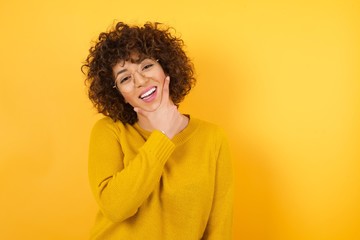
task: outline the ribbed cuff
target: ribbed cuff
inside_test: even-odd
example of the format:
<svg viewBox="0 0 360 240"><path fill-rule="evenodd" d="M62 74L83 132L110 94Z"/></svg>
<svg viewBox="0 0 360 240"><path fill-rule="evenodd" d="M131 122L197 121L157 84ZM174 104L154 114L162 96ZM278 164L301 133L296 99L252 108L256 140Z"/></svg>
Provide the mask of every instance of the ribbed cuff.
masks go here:
<svg viewBox="0 0 360 240"><path fill-rule="evenodd" d="M175 149L175 144L164 134L160 131L156 130L151 133L151 134L142 148L146 148L146 151L151 154L162 163L165 163Z"/></svg>

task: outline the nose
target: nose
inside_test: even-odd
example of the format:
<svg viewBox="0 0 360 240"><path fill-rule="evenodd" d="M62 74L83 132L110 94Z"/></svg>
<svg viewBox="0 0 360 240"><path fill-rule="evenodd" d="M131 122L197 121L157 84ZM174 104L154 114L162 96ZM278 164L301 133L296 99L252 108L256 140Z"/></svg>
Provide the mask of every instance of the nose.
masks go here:
<svg viewBox="0 0 360 240"><path fill-rule="evenodd" d="M148 80L149 79L137 71L136 70L133 74L133 78L135 87L140 87L144 85Z"/></svg>

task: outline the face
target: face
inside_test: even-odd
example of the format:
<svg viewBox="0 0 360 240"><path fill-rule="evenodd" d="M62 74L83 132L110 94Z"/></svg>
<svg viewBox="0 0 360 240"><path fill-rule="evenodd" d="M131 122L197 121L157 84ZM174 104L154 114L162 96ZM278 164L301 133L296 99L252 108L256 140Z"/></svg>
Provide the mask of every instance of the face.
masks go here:
<svg viewBox="0 0 360 240"><path fill-rule="evenodd" d="M115 80L115 86L122 95L127 103L134 107L138 107L146 111L155 111L159 106L161 102L163 89L164 80L166 76L160 64L154 59L147 58L138 63L133 63L130 61L122 61L116 64L113 68L113 72Z"/></svg>

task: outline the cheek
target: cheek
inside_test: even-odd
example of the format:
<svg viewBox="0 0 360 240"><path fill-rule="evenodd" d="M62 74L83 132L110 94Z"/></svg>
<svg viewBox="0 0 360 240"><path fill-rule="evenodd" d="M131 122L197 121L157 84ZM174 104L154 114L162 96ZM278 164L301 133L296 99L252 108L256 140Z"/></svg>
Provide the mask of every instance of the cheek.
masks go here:
<svg viewBox="0 0 360 240"><path fill-rule="evenodd" d="M165 72L161 69L156 73L156 77L159 81L163 82L166 76Z"/></svg>
<svg viewBox="0 0 360 240"><path fill-rule="evenodd" d="M123 97L125 102L127 103L131 103L131 98L129 94L125 94L121 93L121 94Z"/></svg>
<svg viewBox="0 0 360 240"><path fill-rule="evenodd" d="M157 77L158 80L161 85L163 85L164 81L165 81L166 75L165 73L160 73Z"/></svg>

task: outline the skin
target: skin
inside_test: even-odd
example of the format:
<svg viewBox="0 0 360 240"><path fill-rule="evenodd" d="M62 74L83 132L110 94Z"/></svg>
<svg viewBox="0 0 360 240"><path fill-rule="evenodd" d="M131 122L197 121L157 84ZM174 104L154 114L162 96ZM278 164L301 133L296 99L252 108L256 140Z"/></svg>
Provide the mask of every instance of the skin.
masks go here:
<svg viewBox="0 0 360 240"><path fill-rule="evenodd" d="M146 69L141 73L138 72L139 64L127 61L116 64L113 68L113 72L117 83L126 78L126 76L132 76L131 80L126 81L134 81L134 87L129 91L120 91L126 101L133 107L138 117L138 124L144 129L148 131L158 130L163 132L167 137L171 139L186 127L189 119L185 116L181 114L175 104L171 100L169 93L169 89L170 77L165 74L160 64L156 62L154 65L148 68L143 68L140 62L140 69ZM156 92L149 98L144 100L138 97L156 86ZM121 75L117 73L122 72Z"/></svg>

